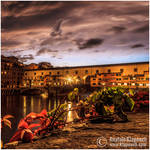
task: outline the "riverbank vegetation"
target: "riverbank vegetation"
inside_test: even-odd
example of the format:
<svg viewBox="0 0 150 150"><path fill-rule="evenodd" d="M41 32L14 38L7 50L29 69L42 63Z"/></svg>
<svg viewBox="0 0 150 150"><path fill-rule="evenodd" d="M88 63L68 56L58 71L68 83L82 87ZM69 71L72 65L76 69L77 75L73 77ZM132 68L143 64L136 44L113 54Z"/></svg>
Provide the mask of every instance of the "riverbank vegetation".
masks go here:
<svg viewBox="0 0 150 150"><path fill-rule="evenodd" d="M58 107L48 112L44 109L39 114L32 112L22 119L20 121L18 125L18 128L16 132L10 140L5 146L18 143L18 141L27 142L31 142L35 139L38 139L38 137L44 136L49 133L50 133L54 130L60 130L67 124L74 122L85 122L83 121L97 122L108 121L112 123L116 121L115 115L116 116L117 115L123 122L127 122L128 121L128 117L125 111L137 111L141 108L146 107L148 107L149 102L148 99L149 93L148 95L148 92L143 93L133 91L135 90L121 88L119 87L111 87L107 88L106 88L96 91L95 91L86 97L84 97L84 98L80 96L78 88L76 88L71 92L68 95L67 102L63 104L58 105ZM77 118L73 118L73 122L68 122L67 119L67 114L71 112L75 112L77 113L79 117ZM68 103L75 103L72 108L68 108ZM139 106L140 103L140 107Z"/></svg>

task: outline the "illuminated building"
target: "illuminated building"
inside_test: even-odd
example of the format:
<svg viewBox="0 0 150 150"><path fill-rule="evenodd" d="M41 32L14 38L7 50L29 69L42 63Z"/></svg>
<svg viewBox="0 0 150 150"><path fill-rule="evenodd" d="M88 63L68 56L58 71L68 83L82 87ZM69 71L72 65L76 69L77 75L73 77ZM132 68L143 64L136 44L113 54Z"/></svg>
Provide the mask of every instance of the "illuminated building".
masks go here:
<svg viewBox="0 0 150 150"><path fill-rule="evenodd" d="M141 62L137 63L133 63L117 64L105 65L87 66L67 67L62 67L46 69L38 69L26 70L24 73L24 86L27 87L42 87L48 85L54 86L56 85L60 86L69 85L82 84L87 85L91 85L91 87L110 86L129 86L134 88L135 87L144 87L144 88L149 86L149 63L147 62Z"/></svg>
<svg viewBox="0 0 150 150"><path fill-rule="evenodd" d="M4 89L11 89L18 88L22 86L23 76L23 64L17 61L19 60L15 57L9 57L1 56L1 88Z"/></svg>

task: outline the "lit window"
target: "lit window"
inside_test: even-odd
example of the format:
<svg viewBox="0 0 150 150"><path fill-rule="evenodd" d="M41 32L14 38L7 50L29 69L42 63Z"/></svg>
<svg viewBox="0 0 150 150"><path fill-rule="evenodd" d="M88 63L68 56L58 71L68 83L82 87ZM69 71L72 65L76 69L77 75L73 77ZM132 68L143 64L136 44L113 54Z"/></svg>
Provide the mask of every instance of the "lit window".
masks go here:
<svg viewBox="0 0 150 150"><path fill-rule="evenodd" d="M118 85L121 85L121 83L118 83Z"/></svg>
<svg viewBox="0 0 150 150"><path fill-rule="evenodd" d="M124 83L124 85L127 85L127 83Z"/></svg>
<svg viewBox="0 0 150 150"><path fill-rule="evenodd" d="M135 84L136 83L132 83L133 87Z"/></svg>

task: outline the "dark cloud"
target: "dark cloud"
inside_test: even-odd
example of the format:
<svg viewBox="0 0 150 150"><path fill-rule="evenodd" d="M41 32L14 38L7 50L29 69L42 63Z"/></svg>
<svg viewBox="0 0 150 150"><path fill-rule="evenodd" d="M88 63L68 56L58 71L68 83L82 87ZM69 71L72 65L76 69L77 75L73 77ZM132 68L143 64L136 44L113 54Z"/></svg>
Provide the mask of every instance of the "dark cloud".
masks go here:
<svg viewBox="0 0 150 150"><path fill-rule="evenodd" d="M2 39L2 44L1 42L2 47L17 47L18 45L22 44L22 42L14 40L8 40Z"/></svg>
<svg viewBox="0 0 150 150"><path fill-rule="evenodd" d="M55 26L56 31L53 31L55 32L51 34L54 35L57 30L59 29L62 22L61 20L58 24L57 26L56 24L56 20L60 20L64 18L70 14L74 9L82 7L83 5L80 6L80 2L76 3L72 2L68 3L69 2L60 2L54 3L49 1L45 2L39 2L41 1L37 2L24 2L22 5L24 6L20 6L22 2L14 3L10 4L12 5L5 6L8 7L7 12L8 10L8 15L5 16L5 9L3 9L2 16L2 24L1 26L3 30L8 32L8 31L25 29L27 30L28 29L46 27L53 27ZM28 12L28 14L23 14L26 12ZM54 5L55 5L55 7L51 7ZM16 14L19 14L17 17ZM86 2L85 5L83 6L86 6ZM1 2L4 3L6 2ZM22 9L19 8L21 7Z"/></svg>
<svg viewBox="0 0 150 150"><path fill-rule="evenodd" d="M39 50L36 54L36 56L37 56L47 53L55 53L53 52L57 53L59 51L57 50L53 50L45 48L43 48Z"/></svg>
<svg viewBox="0 0 150 150"><path fill-rule="evenodd" d="M90 39L86 41L82 44L79 45L79 49L83 49L90 48L100 45L103 43L104 39L92 38L94 39Z"/></svg>
<svg viewBox="0 0 150 150"><path fill-rule="evenodd" d="M27 62L29 60L33 60L34 58L32 54L28 54L30 55L18 56L18 59L22 62Z"/></svg>
<svg viewBox="0 0 150 150"><path fill-rule="evenodd" d="M108 30L109 31L114 31L116 33L120 33L126 30L126 28L122 26L115 26Z"/></svg>
<svg viewBox="0 0 150 150"><path fill-rule="evenodd" d="M141 33L148 31L149 31L149 24L147 24L143 26L135 29L134 32Z"/></svg>
<svg viewBox="0 0 150 150"><path fill-rule="evenodd" d="M19 55L30 54L33 49L34 61L37 63L43 59L45 61L49 61L49 56L56 58L63 58L62 65L65 65L65 62L70 65L80 62L73 62L78 54L82 57L82 53L85 57L90 55L88 62L92 64L92 60L99 62L100 61L98 55L106 55L106 59L112 52L117 55L115 56L122 55L123 52L128 52L132 55L130 52L131 46L137 43L143 43L145 47L148 45L148 36L149 4L148 2L110 1L87 1L83 2L79 1L73 2L32 1L2 1L2 8L1 6L2 14L1 18L2 22L1 26L2 28L2 44L3 54L8 55ZM126 44L117 44L122 40ZM143 57L137 52L136 56ZM87 61L80 60L83 64ZM74 55L76 51L80 52L76 55ZM20 51L24 48L25 52ZM57 66L57 61L54 62ZM119 48L120 53L117 52ZM132 50L136 52L136 49ZM18 49L18 52L14 51ZM117 57L118 59L122 57ZM29 58L27 62L29 62ZM107 62L107 60L103 63Z"/></svg>
<svg viewBox="0 0 150 150"><path fill-rule="evenodd" d="M59 21L54 25L53 30L51 33L51 36L54 36L61 35L62 30L61 29L61 25L63 21L63 19L59 19L61 20L57 20Z"/></svg>
<svg viewBox="0 0 150 150"><path fill-rule="evenodd" d="M97 53L100 51L98 50L93 51L96 53Z"/></svg>
<svg viewBox="0 0 150 150"><path fill-rule="evenodd" d="M41 32L28 32L27 35L36 35L40 33Z"/></svg>
<svg viewBox="0 0 150 150"><path fill-rule="evenodd" d="M46 45L50 45L52 41L52 39L50 38L49 38L42 40L43 41L39 44L42 46Z"/></svg>
<svg viewBox="0 0 150 150"><path fill-rule="evenodd" d="M132 46L131 47L131 48L135 48L144 47L144 45L142 44L136 44Z"/></svg>

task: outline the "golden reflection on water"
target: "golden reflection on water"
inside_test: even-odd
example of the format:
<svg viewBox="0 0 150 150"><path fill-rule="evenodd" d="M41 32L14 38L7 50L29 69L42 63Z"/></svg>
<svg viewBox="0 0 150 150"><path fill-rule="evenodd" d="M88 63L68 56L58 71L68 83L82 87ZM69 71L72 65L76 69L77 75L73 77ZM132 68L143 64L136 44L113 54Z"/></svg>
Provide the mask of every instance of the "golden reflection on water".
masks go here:
<svg viewBox="0 0 150 150"><path fill-rule="evenodd" d="M50 112L51 108L51 100L49 102L48 109Z"/></svg>
<svg viewBox="0 0 150 150"><path fill-rule="evenodd" d="M27 111L26 104L26 96L23 96L23 116L25 117L27 112L26 109Z"/></svg>
<svg viewBox="0 0 150 150"><path fill-rule="evenodd" d="M58 107L56 105L56 99L54 102L54 108Z"/></svg>
<svg viewBox="0 0 150 150"><path fill-rule="evenodd" d="M67 122L71 122L75 119L78 119L79 118L77 112L75 110L73 111L70 110L73 109L73 104L72 103L68 103L68 111L67 118Z"/></svg>
<svg viewBox="0 0 150 150"><path fill-rule="evenodd" d="M31 112L35 111L34 110L34 107L33 109L34 105L34 100L32 95L31 100Z"/></svg>

